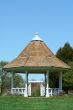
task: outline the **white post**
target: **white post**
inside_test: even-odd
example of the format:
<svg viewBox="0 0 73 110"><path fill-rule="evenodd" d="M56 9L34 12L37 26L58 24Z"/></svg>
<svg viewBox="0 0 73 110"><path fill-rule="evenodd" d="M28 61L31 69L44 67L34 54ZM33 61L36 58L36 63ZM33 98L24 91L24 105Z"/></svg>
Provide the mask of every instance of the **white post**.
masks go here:
<svg viewBox="0 0 73 110"><path fill-rule="evenodd" d="M49 97L49 90L48 92L49 88L48 90L49 86L49 71L47 71L47 88L46 93L46 97Z"/></svg>
<svg viewBox="0 0 73 110"><path fill-rule="evenodd" d="M45 97L46 95L46 74L44 74L45 78Z"/></svg>
<svg viewBox="0 0 73 110"><path fill-rule="evenodd" d="M42 84L40 82L40 96L42 96L42 92L43 92L42 88Z"/></svg>
<svg viewBox="0 0 73 110"><path fill-rule="evenodd" d="M28 88L28 95L31 96L31 83L29 83Z"/></svg>
<svg viewBox="0 0 73 110"><path fill-rule="evenodd" d="M25 88L26 88L25 92L24 97L28 97L28 73L26 71L26 83Z"/></svg>
<svg viewBox="0 0 73 110"><path fill-rule="evenodd" d="M14 88L14 73L12 71L11 83L11 94L13 94L13 92L12 88Z"/></svg>
<svg viewBox="0 0 73 110"><path fill-rule="evenodd" d="M31 95L31 82L30 84L30 97Z"/></svg>
<svg viewBox="0 0 73 110"><path fill-rule="evenodd" d="M59 77L59 88L61 92L62 90L62 72L60 72Z"/></svg>

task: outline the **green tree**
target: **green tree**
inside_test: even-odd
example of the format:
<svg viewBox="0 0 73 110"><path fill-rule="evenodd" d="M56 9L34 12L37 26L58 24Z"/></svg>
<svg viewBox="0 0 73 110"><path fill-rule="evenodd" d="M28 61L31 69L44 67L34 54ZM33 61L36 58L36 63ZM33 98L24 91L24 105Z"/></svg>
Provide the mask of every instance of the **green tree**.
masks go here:
<svg viewBox="0 0 73 110"><path fill-rule="evenodd" d="M59 84L59 73L57 72L50 72L49 76L50 78L49 79L50 87L53 88L58 88Z"/></svg>
<svg viewBox="0 0 73 110"><path fill-rule="evenodd" d="M10 91L11 87L11 83L12 73L10 72L3 71L3 69L2 68L9 62L3 61L1 61L0 64L0 82L1 94L5 94L9 92L7 91ZM24 81L21 75L20 75L16 73L14 76L14 87L20 87L24 86Z"/></svg>
<svg viewBox="0 0 73 110"><path fill-rule="evenodd" d="M73 61L73 49L70 45L69 43L65 43L64 47L59 49L56 54L57 57L63 61L67 63L71 61Z"/></svg>
<svg viewBox="0 0 73 110"><path fill-rule="evenodd" d="M73 49L70 45L69 43L65 43L64 47L59 49L56 54L57 57L65 62L69 65L70 65L71 69L70 69L66 72L64 72L63 77L63 89L67 91L73 89Z"/></svg>
<svg viewBox="0 0 73 110"><path fill-rule="evenodd" d="M67 91L69 90L73 90L73 62L70 62L69 64L71 68L71 69L64 73L63 76L63 89Z"/></svg>
<svg viewBox="0 0 73 110"><path fill-rule="evenodd" d="M1 93L2 95L5 91L6 87L6 78L7 72L2 70L2 68L9 62L3 61L1 61L0 64L0 79L1 83L0 81L1 85Z"/></svg>
<svg viewBox="0 0 73 110"><path fill-rule="evenodd" d="M14 87L24 87L25 81L22 76L16 73L15 72L14 79Z"/></svg>

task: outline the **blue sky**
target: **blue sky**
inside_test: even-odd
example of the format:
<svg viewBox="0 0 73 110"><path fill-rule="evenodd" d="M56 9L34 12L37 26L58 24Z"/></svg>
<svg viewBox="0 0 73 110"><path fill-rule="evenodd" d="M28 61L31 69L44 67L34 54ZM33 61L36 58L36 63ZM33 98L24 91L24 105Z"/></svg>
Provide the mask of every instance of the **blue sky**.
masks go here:
<svg viewBox="0 0 73 110"><path fill-rule="evenodd" d="M69 42L73 47L73 0L0 0L0 61L2 60L6 61L10 61L16 57L31 40L34 36L34 33L37 32L39 33L41 37L44 41L49 47L53 52L54 53L56 53L57 50L65 44L63 43Z"/></svg>
<svg viewBox="0 0 73 110"><path fill-rule="evenodd" d="M44 41L55 54L59 47L63 46L65 42L69 42L73 47L73 0L0 0L0 60L3 60L10 61L16 57L23 49L31 40L34 36L34 33L37 32L39 33L41 37Z"/></svg>

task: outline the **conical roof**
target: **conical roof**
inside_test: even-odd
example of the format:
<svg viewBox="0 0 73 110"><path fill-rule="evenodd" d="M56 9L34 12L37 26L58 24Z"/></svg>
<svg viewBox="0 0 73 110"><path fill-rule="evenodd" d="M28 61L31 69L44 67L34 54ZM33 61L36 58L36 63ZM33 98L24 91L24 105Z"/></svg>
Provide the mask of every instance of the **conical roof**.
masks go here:
<svg viewBox="0 0 73 110"><path fill-rule="evenodd" d="M41 37L40 39L37 35L26 47L27 48L23 48L25 49L20 53L18 57L9 63L5 66L4 65L4 69L6 69L18 67L18 68L21 67L34 67L32 68L37 67L46 67L51 68L49 67L60 68L66 69L70 68L68 65L56 57L52 52L47 46L41 39Z"/></svg>

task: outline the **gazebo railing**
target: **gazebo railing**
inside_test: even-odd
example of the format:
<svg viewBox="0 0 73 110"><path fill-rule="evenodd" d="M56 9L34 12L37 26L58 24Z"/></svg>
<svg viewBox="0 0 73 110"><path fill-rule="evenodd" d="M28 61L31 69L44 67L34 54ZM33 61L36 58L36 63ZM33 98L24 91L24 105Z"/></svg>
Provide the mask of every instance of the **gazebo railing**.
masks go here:
<svg viewBox="0 0 73 110"><path fill-rule="evenodd" d="M61 94L59 93L62 92L62 89L58 88L48 88L48 92L49 96L57 95ZM47 92L47 87L46 90Z"/></svg>
<svg viewBox="0 0 73 110"><path fill-rule="evenodd" d="M62 91L62 89L60 88L52 88L52 94L55 95L59 95Z"/></svg>
<svg viewBox="0 0 73 110"><path fill-rule="evenodd" d="M51 96L52 96L52 88L48 88L48 95ZM46 89L46 95L47 93L47 87Z"/></svg>
<svg viewBox="0 0 73 110"><path fill-rule="evenodd" d="M25 97L26 93L26 88L20 88L16 87L18 88L12 88L11 90L11 94L20 95L24 95ZM50 96L57 95L61 94L59 93L63 91L59 88L48 88L48 95ZM44 92L45 88L42 92L41 90L42 94L45 94L45 90ZM47 92L47 87L46 89L46 94ZM28 94L30 97L31 95L30 93L30 95ZM43 96L45 95L40 95ZM29 92L29 91L28 90L28 92Z"/></svg>
<svg viewBox="0 0 73 110"><path fill-rule="evenodd" d="M26 88L11 88L11 94L21 94L22 95L23 94L24 95L26 91Z"/></svg>

